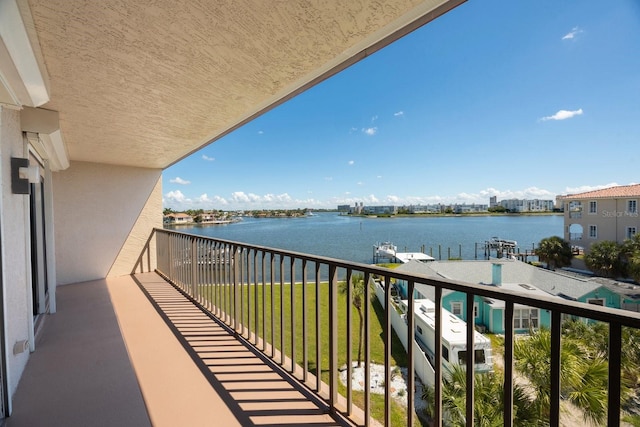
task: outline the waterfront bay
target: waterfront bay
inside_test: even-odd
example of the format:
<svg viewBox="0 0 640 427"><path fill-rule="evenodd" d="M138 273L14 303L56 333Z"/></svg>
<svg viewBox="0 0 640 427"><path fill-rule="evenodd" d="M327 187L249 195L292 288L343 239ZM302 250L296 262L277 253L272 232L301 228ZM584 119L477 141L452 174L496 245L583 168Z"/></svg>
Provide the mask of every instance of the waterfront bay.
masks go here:
<svg viewBox="0 0 640 427"><path fill-rule="evenodd" d="M563 215L452 216L375 218L347 216L332 212L321 212L309 217L297 218L244 218L239 222L223 225L205 225L181 226L173 229L189 233L250 244L307 253L358 262L369 263L373 262L373 247L377 242L388 241L393 242L400 252L417 252L424 251L438 259L438 245L443 258L460 256L464 259L475 259L477 242L478 246L477 256L480 260L484 255L483 243L494 236L517 241L521 252L529 250L543 238L563 234Z"/></svg>

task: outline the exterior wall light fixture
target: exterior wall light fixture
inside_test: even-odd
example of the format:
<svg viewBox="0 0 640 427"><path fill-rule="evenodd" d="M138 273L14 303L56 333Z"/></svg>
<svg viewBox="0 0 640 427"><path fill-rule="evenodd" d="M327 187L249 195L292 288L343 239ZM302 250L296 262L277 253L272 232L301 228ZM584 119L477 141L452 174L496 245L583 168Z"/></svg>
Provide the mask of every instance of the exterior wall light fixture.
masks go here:
<svg viewBox="0 0 640 427"><path fill-rule="evenodd" d="M29 184L39 182L40 178L40 171L38 165L30 165L29 160L22 158L17 158L11 157L11 172L12 194L30 194L30 189Z"/></svg>

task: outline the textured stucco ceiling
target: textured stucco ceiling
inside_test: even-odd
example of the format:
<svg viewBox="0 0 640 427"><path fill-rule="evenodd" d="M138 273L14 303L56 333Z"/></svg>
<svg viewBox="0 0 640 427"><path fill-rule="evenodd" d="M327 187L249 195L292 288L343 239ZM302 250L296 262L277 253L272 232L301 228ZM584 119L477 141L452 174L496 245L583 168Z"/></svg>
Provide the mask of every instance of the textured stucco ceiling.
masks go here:
<svg viewBox="0 0 640 427"><path fill-rule="evenodd" d="M72 160L157 168L166 167L270 108L454 7L463 0L324 0L310 1L276 0L181 1L173 0L120 1L52 0L23 0L28 2L49 81L51 101L42 107L59 111L61 128Z"/></svg>

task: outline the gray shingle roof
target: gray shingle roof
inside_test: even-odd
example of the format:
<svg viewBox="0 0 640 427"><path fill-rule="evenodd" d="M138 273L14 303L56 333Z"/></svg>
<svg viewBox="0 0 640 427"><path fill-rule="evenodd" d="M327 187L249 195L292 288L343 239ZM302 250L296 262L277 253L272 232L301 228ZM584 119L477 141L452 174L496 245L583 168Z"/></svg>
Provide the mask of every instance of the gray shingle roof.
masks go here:
<svg viewBox="0 0 640 427"><path fill-rule="evenodd" d="M583 278L543 269L520 261L504 260L444 261L435 261L427 263L411 262L402 265L396 269L406 273L422 274L433 277L444 278L478 284L491 284L492 278L492 263L499 262L502 266L502 283L521 284L527 284L535 287L552 295L560 296L565 298L576 299L604 285L587 278ZM431 287L418 286L431 296L419 291L427 297L433 297L433 289L424 289ZM444 296L449 292L443 291Z"/></svg>

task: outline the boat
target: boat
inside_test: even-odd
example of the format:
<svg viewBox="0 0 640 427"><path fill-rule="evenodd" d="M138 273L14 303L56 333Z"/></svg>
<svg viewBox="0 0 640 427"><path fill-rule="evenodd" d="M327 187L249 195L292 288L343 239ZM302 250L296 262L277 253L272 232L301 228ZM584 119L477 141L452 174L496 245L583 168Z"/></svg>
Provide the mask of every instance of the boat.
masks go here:
<svg viewBox="0 0 640 427"><path fill-rule="evenodd" d="M397 246L390 242L384 242L380 243L376 243L374 247L375 249L375 256L379 258L385 258L392 259L396 257L397 250Z"/></svg>
<svg viewBox="0 0 640 427"><path fill-rule="evenodd" d="M492 237L490 241L488 242L490 247L493 248L515 248L517 245L517 241L513 240L504 239L497 237Z"/></svg>

